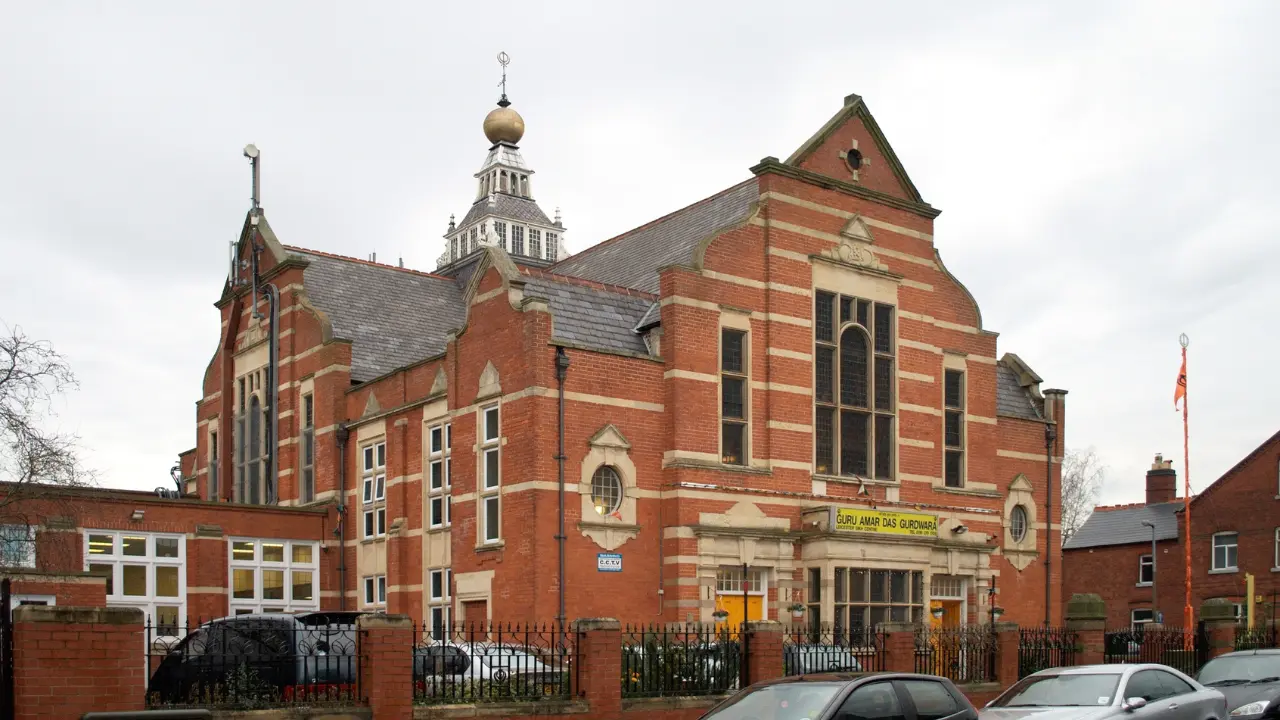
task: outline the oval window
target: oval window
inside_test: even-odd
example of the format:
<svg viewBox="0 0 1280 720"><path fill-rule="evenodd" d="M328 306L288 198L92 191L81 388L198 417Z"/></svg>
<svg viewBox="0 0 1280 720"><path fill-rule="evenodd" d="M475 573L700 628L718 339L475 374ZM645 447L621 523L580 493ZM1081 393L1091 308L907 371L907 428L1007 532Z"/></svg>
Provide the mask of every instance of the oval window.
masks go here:
<svg viewBox="0 0 1280 720"><path fill-rule="evenodd" d="M1018 505L1013 508L1010 517L1010 531L1012 538L1015 543L1021 543L1026 537L1028 525L1028 518L1026 509L1022 505Z"/></svg>
<svg viewBox="0 0 1280 720"><path fill-rule="evenodd" d="M597 513L602 516L607 516L617 511L621 503L622 495L622 483L616 470L609 466L602 466L593 473L591 488L591 496L593 505Z"/></svg>

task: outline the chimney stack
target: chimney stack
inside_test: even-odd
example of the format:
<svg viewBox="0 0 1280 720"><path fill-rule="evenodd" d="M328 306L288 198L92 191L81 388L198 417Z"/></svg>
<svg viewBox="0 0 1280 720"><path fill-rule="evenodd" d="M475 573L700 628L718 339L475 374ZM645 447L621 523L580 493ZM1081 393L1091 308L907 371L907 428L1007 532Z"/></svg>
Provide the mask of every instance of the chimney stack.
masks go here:
<svg viewBox="0 0 1280 720"><path fill-rule="evenodd" d="M1177 476L1170 460L1164 460L1161 454L1157 454L1151 467L1146 476L1146 504L1149 505L1172 502L1176 500Z"/></svg>

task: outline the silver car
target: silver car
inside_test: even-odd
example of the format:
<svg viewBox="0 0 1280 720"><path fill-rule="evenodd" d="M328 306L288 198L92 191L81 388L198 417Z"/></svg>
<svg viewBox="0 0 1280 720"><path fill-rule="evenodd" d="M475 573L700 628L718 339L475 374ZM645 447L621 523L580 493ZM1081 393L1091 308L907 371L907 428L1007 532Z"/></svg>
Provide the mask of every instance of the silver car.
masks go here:
<svg viewBox="0 0 1280 720"><path fill-rule="evenodd" d="M1173 668L1155 664L1112 664L1049 669L1038 672L1019 681L980 711L980 720L1187 720L1228 720L1227 699L1221 692L1204 686Z"/></svg>

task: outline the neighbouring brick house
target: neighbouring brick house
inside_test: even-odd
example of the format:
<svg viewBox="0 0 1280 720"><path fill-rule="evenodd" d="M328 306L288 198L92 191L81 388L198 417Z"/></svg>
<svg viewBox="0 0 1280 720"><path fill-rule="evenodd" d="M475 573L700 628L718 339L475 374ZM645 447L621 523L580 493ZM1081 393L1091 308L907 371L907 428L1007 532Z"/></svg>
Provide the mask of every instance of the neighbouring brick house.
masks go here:
<svg viewBox="0 0 1280 720"><path fill-rule="evenodd" d="M567 255L560 213L551 221L533 198L529 169L517 148L525 125L504 99L484 122L490 151L476 179L475 201L461 222L450 221L440 265L432 274L283 244L258 206L246 217L219 307L223 326L197 402L195 448L181 455L187 493L179 500L155 500L140 521L129 520L122 500L109 523L90 508L69 525L91 554L96 527L123 533L133 526L181 537L188 612L242 609L295 609L292 572L310 557L321 607L405 612L420 622L553 620L564 602L565 616L667 621L785 617L791 604L804 605L810 618L846 627L925 617L937 607L947 623L987 621L993 584L1007 620L1030 624L1061 617L1059 547L1059 482L1066 391L1048 389L1019 356L1000 353L973 297L943 264L933 238L937 210L924 202L861 99L855 95L786 161L765 157L742 183L577 254Z"/></svg>
<svg viewBox="0 0 1280 720"><path fill-rule="evenodd" d="M1158 456L1147 476L1146 503L1097 509L1064 546L1064 598L1079 592L1099 592L1107 602L1110 626L1150 622L1156 610L1163 614L1165 624L1183 626L1186 601L1186 534L1183 498L1177 496L1177 477L1171 463ZM1243 618L1248 601L1244 574L1255 576L1255 620L1276 618L1275 602L1280 594L1280 511L1271 504L1280 502L1280 432L1269 438L1191 500L1192 608L1197 611L1207 600L1228 599ZM1151 528L1140 524L1144 521L1156 524L1157 552L1153 577L1151 565ZM1152 577L1159 595L1153 608Z"/></svg>

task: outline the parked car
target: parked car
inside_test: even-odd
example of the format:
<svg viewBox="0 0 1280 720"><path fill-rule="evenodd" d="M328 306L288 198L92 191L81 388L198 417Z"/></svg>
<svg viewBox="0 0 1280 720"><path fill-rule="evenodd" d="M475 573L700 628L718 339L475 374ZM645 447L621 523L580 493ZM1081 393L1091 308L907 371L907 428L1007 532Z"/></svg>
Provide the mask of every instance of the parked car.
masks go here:
<svg viewBox="0 0 1280 720"><path fill-rule="evenodd" d="M436 642L417 649L415 656L415 676L423 686L421 690L429 695L450 695L452 687L464 688L468 685L482 682L503 685L512 692L519 694L555 695L566 692L568 656L563 656L552 664L563 666L558 670L539 659L534 651L514 645L491 643L466 643Z"/></svg>
<svg viewBox="0 0 1280 720"><path fill-rule="evenodd" d="M863 668L854 650L850 648L830 645L812 644L797 644L784 646L784 668L787 675L827 672L861 672Z"/></svg>
<svg viewBox="0 0 1280 720"><path fill-rule="evenodd" d="M898 718L905 720L978 720L978 712L950 680L937 676L897 673L824 673L788 677L754 684L725 700L704 714L702 718L718 720L863 720Z"/></svg>
<svg viewBox="0 0 1280 720"><path fill-rule="evenodd" d="M350 692L356 680L356 620L360 612L319 612L294 615L279 613L253 614L223 618L204 623L173 646L152 675L147 692L150 705L183 705L221 703L249 703L269 699L287 699L310 697L336 697Z"/></svg>
<svg viewBox="0 0 1280 720"><path fill-rule="evenodd" d="M1258 649L1228 653L1207 662L1197 675L1197 680L1202 684L1220 691L1226 698L1232 718L1244 719L1280 717L1280 649Z"/></svg>
<svg viewBox="0 0 1280 720"><path fill-rule="evenodd" d="M1228 720L1227 702L1222 692L1205 686L1173 668L1154 664L1121 664L1084 666L1043 670L1021 680L988 704L980 713L983 720L1105 720L1112 718L1139 720Z"/></svg>

